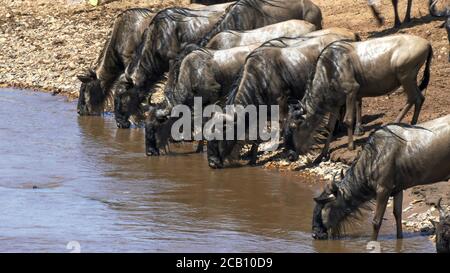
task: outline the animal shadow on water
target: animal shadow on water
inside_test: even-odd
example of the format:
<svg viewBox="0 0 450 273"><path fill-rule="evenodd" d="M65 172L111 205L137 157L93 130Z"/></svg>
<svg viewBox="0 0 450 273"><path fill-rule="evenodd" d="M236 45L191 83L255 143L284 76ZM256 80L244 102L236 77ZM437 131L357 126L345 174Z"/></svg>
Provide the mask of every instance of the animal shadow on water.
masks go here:
<svg viewBox="0 0 450 273"><path fill-rule="evenodd" d="M404 32L403 30L406 29L412 28L417 26L430 23L436 21L441 21L444 19L440 18L434 17L428 14L419 18L411 18L411 22L404 23L400 26L395 28L387 28L383 30L379 31L371 31L367 33L369 34L368 38L374 38L381 37Z"/></svg>

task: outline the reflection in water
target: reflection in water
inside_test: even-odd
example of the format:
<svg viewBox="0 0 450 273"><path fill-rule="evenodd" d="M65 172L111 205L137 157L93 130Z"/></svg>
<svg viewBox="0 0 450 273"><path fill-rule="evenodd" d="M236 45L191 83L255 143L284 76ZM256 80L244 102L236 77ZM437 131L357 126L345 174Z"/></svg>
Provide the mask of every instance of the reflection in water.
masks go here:
<svg viewBox="0 0 450 273"><path fill-rule="evenodd" d="M144 157L143 129L117 130L112 117L77 117L74 103L66 103L63 98L22 91L0 90L0 116L5 122L0 128L0 201L3 206L0 233L0 251L39 251L64 252L67 242L79 241L83 252L119 251L157 251L230 252L243 251L268 252L365 252L370 232L369 219L350 228L351 235L341 240L313 241L310 234L313 203L312 196L319 188L298 180L293 174L285 174L248 167L235 169L211 170L206 163L205 155L183 154L153 158ZM402 241L395 241L393 220L389 219L382 227L386 235L382 236L381 246L383 251L435 251L426 237L410 236ZM192 147L180 147L180 151L192 151ZM28 110L16 115L18 109Z"/></svg>

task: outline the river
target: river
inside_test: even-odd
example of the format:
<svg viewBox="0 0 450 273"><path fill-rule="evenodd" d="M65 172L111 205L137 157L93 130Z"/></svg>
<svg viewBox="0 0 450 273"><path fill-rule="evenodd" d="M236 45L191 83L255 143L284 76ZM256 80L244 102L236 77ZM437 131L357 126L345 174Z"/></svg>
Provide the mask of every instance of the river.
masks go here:
<svg viewBox="0 0 450 273"><path fill-rule="evenodd" d="M209 168L204 154L183 153L155 158L147 158L144 153L143 129L117 129L112 116L96 117L77 117L76 103L59 96L36 92L6 89L0 89L0 248L0 252L69 252L67 245L76 245L81 252L366 252L371 230L370 213L347 230L347 235L340 240L314 241L311 236L311 216L314 204L312 198L320 189L320 185L301 180L295 173L280 173L256 167L215 170ZM435 252L434 245L424 236L406 233L403 240L396 241L394 221L388 210L380 238L381 250L387 252ZM189 146L180 150L194 150Z"/></svg>

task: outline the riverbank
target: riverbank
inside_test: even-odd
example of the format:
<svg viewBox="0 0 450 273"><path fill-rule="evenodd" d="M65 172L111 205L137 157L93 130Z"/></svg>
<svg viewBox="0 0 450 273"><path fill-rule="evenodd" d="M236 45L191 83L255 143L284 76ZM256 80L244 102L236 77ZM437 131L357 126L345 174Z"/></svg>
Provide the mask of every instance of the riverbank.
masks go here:
<svg viewBox="0 0 450 273"><path fill-rule="evenodd" d="M188 1L133 0L115 1L108 4L95 7L74 0L70 1L59 0L50 2L42 0L33 1L15 0L0 0L0 43L2 50L0 57L0 87L18 87L61 94L75 100L78 96L79 82L76 75L92 65L98 56L115 18L124 9L134 7L147 7L156 11L162 8L176 5L181 6L186 5ZM450 86L450 66L447 62L448 45L445 30L437 28L442 22L428 16L427 1L420 3L414 3L412 12L413 22L404 25L399 29L390 29L393 24L392 8L390 3L386 3L380 8L386 19L386 26L377 27L364 1L341 0L335 1L316 0L315 2L323 9L325 27L336 26L349 28L359 33L363 39L397 33L408 33L421 36L432 42L435 53L432 69L432 79L427 92L427 97L421 114L420 121L430 120L450 113L450 99L448 86ZM364 100L363 111L366 134L356 139L357 149L351 152L346 149L346 136L341 134L331 147L331 161L322 163L316 167L307 170L311 173L330 179L351 164L371 130L382 124L393 121L406 100L400 91L389 96ZM411 205L414 209L405 210L406 227L419 231L422 227L411 222L422 217L407 218L414 214L420 215L428 213L433 202L428 199L440 196L444 197L444 204L450 204L450 183L442 183L413 189L407 192L411 197L410 201L405 200L405 209ZM266 168L284 171L299 171L310 159L305 157L294 163L287 162L283 157L276 154L263 157L259 162ZM400 12L404 14L404 1L400 1ZM426 217L418 223L426 223L429 217ZM430 210L430 217L437 214ZM408 115L406 119L410 119L412 115Z"/></svg>

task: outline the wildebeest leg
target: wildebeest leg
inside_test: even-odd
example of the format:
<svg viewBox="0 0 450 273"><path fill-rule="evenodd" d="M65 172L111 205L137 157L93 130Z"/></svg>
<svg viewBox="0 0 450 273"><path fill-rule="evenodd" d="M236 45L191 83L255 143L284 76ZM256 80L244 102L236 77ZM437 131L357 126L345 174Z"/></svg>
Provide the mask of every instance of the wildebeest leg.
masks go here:
<svg viewBox="0 0 450 273"><path fill-rule="evenodd" d="M411 20L411 15L410 17L412 5L412 0L408 0L406 14L404 20L404 22L410 22Z"/></svg>
<svg viewBox="0 0 450 273"><path fill-rule="evenodd" d="M249 165L256 165L257 161L258 144L257 143L253 143L251 147L250 154L250 158Z"/></svg>
<svg viewBox="0 0 450 273"><path fill-rule="evenodd" d="M337 118L339 115L339 111L338 109L337 113L330 113L330 116L327 127L328 127L329 132L324 148L323 148L321 153L313 162L313 164L319 164L322 160L327 154L329 150L329 148L333 135L333 133L332 133L337 120Z"/></svg>
<svg viewBox="0 0 450 273"><path fill-rule="evenodd" d="M196 151L196 153L202 153L204 150L204 141L202 140L201 139L198 143Z"/></svg>
<svg viewBox="0 0 450 273"><path fill-rule="evenodd" d="M347 127L348 137L348 149L350 150L354 150L355 146L354 147L353 134L353 129L355 117L355 108L357 101L356 95L357 91L357 88L352 88L350 92L347 93L346 102L346 111L344 119L344 123L345 123Z"/></svg>
<svg viewBox="0 0 450 273"><path fill-rule="evenodd" d="M357 100L356 111L356 123L355 128L354 135L360 136L364 134L364 130L362 126L362 98L361 98Z"/></svg>
<svg viewBox="0 0 450 273"><path fill-rule="evenodd" d="M390 195L388 191L384 189L380 190L377 190L376 201L376 208L374 217L373 222L373 229L372 240L375 241L377 240L379 232L385 212L388 200L389 200L389 195Z"/></svg>
<svg viewBox="0 0 450 273"><path fill-rule="evenodd" d="M414 103L415 107L414 114L411 123L413 125L417 123L421 108L425 99L417 85L415 77L414 76L414 80L409 78L402 81L402 85L407 96L407 103L405 107L401 112L398 117L397 116L396 122L401 122L407 113L411 108Z"/></svg>
<svg viewBox="0 0 450 273"><path fill-rule="evenodd" d="M410 79L410 77L407 78L403 79L402 78L401 82L403 89L406 94L408 100L405 106L395 120L396 123L401 122L413 105L413 104L417 105L419 104L417 100L422 99L423 101L423 97L420 91L417 87L416 79ZM422 106L421 104L420 107ZM417 111L417 106L416 109ZM419 111L420 113L420 108ZM414 113L416 112L415 110ZM417 116L416 119L418 118Z"/></svg>
<svg viewBox="0 0 450 273"><path fill-rule="evenodd" d="M402 227L402 209L403 195L403 191L401 191L394 196L394 201L393 212L396 222L397 234L397 238L399 239L403 238Z"/></svg>
<svg viewBox="0 0 450 273"><path fill-rule="evenodd" d="M374 4L370 4L369 2L369 6L372 12L372 13L376 20L378 25L381 26L383 23L384 25L384 19L381 15L380 13L376 8Z"/></svg>
<svg viewBox="0 0 450 273"><path fill-rule="evenodd" d="M393 26L398 27L402 24L401 23L398 12L398 0L392 0L392 4L394 9L395 19L395 25Z"/></svg>
<svg viewBox="0 0 450 273"><path fill-rule="evenodd" d="M425 98L422 94L419 93L419 95L417 99L416 100L415 104L414 113L411 123L413 125L417 124L420 112L424 102Z"/></svg>

